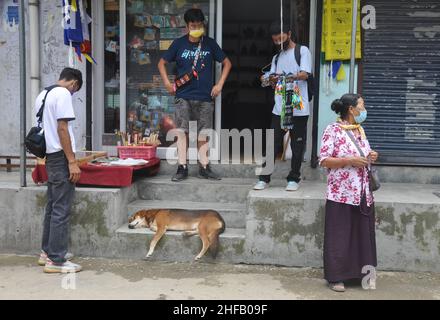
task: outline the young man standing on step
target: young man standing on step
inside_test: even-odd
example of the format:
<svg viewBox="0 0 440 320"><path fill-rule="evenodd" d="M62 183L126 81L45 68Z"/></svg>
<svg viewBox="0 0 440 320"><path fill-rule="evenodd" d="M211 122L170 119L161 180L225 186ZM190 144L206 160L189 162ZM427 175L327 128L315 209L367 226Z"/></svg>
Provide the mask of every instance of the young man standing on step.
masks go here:
<svg viewBox="0 0 440 320"><path fill-rule="evenodd" d="M275 94L275 104L272 114L271 127L274 131L274 161L281 150L283 139L285 132L289 131L292 151L291 170L287 178L287 191L295 191L299 189L301 163L302 165L307 130L307 123L309 115L309 102L307 80L311 71L311 54L308 48L304 46L300 46L292 40L292 33L288 22L283 22L283 30L281 30L281 22L277 21L271 24L270 30L273 41L280 51L278 54L273 57L270 73L272 75L276 74L277 76L290 74L289 78L298 85L302 102L302 109L293 109L293 114L289 119L283 120L282 113L286 114L286 98L279 94ZM262 190L267 187L271 179L271 175L261 175L253 190ZM278 81L278 77L271 76L270 82L274 89ZM289 129L283 129L283 126Z"/></svg>
<svg viewBox="0 0 440 320"><path fill-rule="evenodd" d="M189 125L189 121L197 121L198 133L204 129L213 129L214 100L221 92L224 84L231 69L231 63L215 40L205 35L205 17L201 9L190 9L184 14L184 19L187 25L188 34L175 40L159 62L158 67L164 84L170 94L176 95L175 100L176 109L175 114L176 127L181 131L177 138L178 168L177 173L172 177L172 181L182 181L188 177L187 157ZM198 147L200 160L198 177L202 178L220 180L219 176L211 170L208 157L208 146L207 137L198 136ZM176 81L173 85L169 80L165 65L171 62L176 62L177 72ZM223 68L221 76L217 84L213 87L213 67L215 61L222 63Z"/></svg>
<svg viewBox="0 0 440 320"><path fill-rule="evenodd" d="M35 106L37 113L43 108L42 125L44 130L46 146L46 159L45 164L48 178L47 189L47 203L45 211L42 242L42 250L37 264L44 266L44 273L71 273L81 271L81 266L70 262L72 255L67 252L68 246L68 230L71 208L75 192L75 184L79 181L81 173L75 158L75 143L72 126L72 122L75 118L72 100L72 95L80 90L83 83L81 71L66 67L61 73L57 85L46 88L37 97Z"/></svg>

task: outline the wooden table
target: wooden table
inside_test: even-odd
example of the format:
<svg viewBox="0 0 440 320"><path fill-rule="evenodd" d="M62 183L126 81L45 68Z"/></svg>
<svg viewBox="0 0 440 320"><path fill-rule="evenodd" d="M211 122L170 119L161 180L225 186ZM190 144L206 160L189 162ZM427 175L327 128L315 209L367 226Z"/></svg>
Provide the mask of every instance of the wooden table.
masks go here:
<svg viewBox="0 0 440 320"><path fill-rule="evenodd" d="M97 158L103 157L107 157L107 152L105 151L80 151L75 153L75 157L78 164L78 166L80 166L89 162ZM44 165L45 163L45 159L37 158L37 165Z"/></svg>

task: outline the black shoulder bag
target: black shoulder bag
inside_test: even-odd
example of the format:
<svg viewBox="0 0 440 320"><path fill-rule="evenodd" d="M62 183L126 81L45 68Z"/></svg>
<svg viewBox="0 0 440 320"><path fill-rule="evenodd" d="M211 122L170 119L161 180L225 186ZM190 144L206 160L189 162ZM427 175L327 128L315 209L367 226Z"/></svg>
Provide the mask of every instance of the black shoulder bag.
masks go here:
<svg viewBox="0 0 440 320"><path fill-rule="evenodd" d="M49 92L53 89L60 86L54 85L49 87L45 88L47 91L42 101L42 105L39 110L36 116L38 117L38 122L36 127L32 127L25 138L25 146L28 152L34 155L39 158L44 158L46 155L46 144L45 139L44 130L41 126L43 119L43 115L46 99Z"/></svg>
<svg viewBox="0 0 440 320"><path fill-rule="evenodd" d="M369 180L369 186L371 191L377 191L380 187L381 186L379 177L376 168L369 166L367 169ZM347 134L354 144L358 150L361 156L366 158L367 157L362 150L358 144L354 136L351 132L347 131L346 132Z"/></svg>
<svg viewBox="0 0 440 320"><path fill-rule="evenodd" d="M176 91L181 88L187 84L194 78L198 78L198 72L196 71L196 67L201 54L202 44L203 38L201 38L198 47L196 51L191 71L187 72L182 75L177 76L177 77L175 81L175 85Z"/></svg>

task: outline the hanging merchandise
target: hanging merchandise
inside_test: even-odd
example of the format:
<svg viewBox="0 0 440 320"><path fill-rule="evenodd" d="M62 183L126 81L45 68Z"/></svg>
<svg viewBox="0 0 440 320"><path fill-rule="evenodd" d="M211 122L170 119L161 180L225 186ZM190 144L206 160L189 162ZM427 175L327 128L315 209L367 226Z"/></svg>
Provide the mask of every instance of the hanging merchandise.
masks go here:
<svg viewBox="0 0 440 320"><path fill-rule="evenodd" d="M151 60L149 54L150 53L144 52L140 52L139 56L138 57L138 61L137 61L139 65L146 65L151 64Z"/></svg>
<svg viewBox="0 0 440 320"><path fill-rule="evenodd" d="M144 40L149 41L155 40L156 38L156 29L152 28L146 28L144 34Z"/></svg>
<svg viewBox="0 0 440 320"><path fill-rule="evenodd" d="M79 61L82 62L82 54L91 64L96 64L96 62L91 55L91 44L88 26L92 21L84 9L83 0L62 0L63 10L64 43L66 45L70 46L75 52ZM69 57L69 65L73 68L73 58L70 50Z"/></svg>
<svg viewBox="0 0 440 320"><path fill-rule="evenodd" d="M302 110L304 107L301 96L299 87L294 75L292 73L286 74L284 73L278 77L278 81L275 87L275 95L279 95L282 99L281 122L281 128L290 130L293 129L293 124L294 110ZM284 18L283 7L283 0L281 0L280 7L281 7L280 12L281 30L284 30L283 22ZM281 44L281 50L283 50L283 44ZM269 77L269 83L270 81L270 75ZM266 75L267 78L267 72Z"/></svg>
<svg viewBox="0 0 440 320"><path fill-rule="evenodd" d="M332 79L336 79L337 73L338 73L341 66L342 66L342 62L340 61L332 61L332 69L329 71L331 72L329 76L333 77L332 78Z"/></svg>
<svg viewBox="0 0 440 320"><path fill-rule="evenodd" d="M159 15L153 15L152 18L152 25L157 28L161 28L165 26L164 17L163 17Z"/></svg>
<svg viewBox="0 0 440 320"><path fill-rule="evenodd" d="M352 22L352 12L353 0L324 0L323 23L322 50L325 54L325 60L329 61L332 60L349 60L351 55L351 44ZM358 9L357 29L356 38L356 59L361 59L361 53L360 10L360 3Z"/></svg>
<svg viewBox="0 0 440 320"><path fill-rule="evenodd" d="M278 82L275 87L275 94L281 96L282 100L281 123L281 127L284 129L293 129L293 116L294 110L303 110L304 106L303 105L302 99L297 81L294 80L293 74L289 73L280 77Z"/></svg>
<svg viewBox="0 0 440 320"><path fill-rule="evenodd" d="M111 40L107 42L106 47L106 51L116 53L118 48L117 47L117 42L112 40Z"/></svg>
<svg viewBox="0 0 440 320"><path fill-rule="evenodd" d="M143 40L136 35L135 35L129 43L129 45L128 43L129 48L134 49L138 49L142 48L145 44Z"/></svg>
<svg viewBox="0 0 440 320"><path fill-rule="evenodd" d="M345 80L346 76L345 69L344 70L344 66L342 63L336 75L336 79L337 81L341 81Z"/></svg>

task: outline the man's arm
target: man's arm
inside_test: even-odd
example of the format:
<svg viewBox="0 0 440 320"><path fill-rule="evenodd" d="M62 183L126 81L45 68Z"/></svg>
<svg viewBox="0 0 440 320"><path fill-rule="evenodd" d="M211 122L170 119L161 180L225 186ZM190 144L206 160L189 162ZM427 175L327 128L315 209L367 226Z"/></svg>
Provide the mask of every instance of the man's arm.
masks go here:
<svg viewBox="0 0 440 320"><path fill-rule="evenodd" d="M161 58L158 64L158 68L163 82L168 92L172 95L174 95L175 94L174 87L169 80L165 65L168 63L165 59Z"/></svg>
<svg viewBox="0 0 440 320"><path fill-rule="evenodd" d="M213 98L217 97L221 92L225 82L232 68L232 64L229 58L225 58L222 63L222 73L220 78L218 82L213 88L211 94Z"/></svg>
<svg viewBox="0 0 440 320"><path fill-rule="evenodd" d="M308 73L304 71L300 71L296 76L295 79L297 80L301 80L305 81L307 80L309 75L308 74Z"/></svg>
<svg viewBox="0 0 440 320"><path fill-rule="evenodd" d="M73 184L79 181L81 172L77 164L74 153L72 149L71 141L70 136L68 129L68 120L58 120L58 125L57 130L61 145L68 161L69 171L70 174L69 179Z"/></svg>

